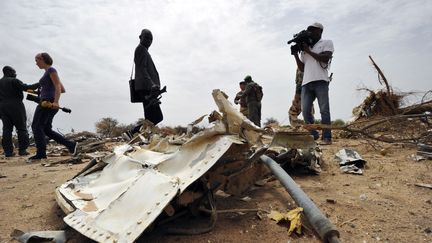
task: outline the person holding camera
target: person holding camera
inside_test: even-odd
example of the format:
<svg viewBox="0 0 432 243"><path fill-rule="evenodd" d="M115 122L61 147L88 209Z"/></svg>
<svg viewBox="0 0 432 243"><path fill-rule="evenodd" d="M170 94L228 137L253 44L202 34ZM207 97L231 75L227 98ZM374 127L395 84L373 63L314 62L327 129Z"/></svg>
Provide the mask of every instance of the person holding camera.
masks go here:
<svg viewBox="0 0 432 243"><path fill-rule="evenodd" d="M329 84L330 80L328 72L331 60L333 56L334 50L333 42L330 40L322 40L323 25L319 23L314 23L308 27L306 32L310 41L310 43L305 42L299 43L291 47L291 51L295 58L298 68L304 73L303 77L301 95L301 104L303 117L306 124L314 124L314 117L312 112L314 100L317 98L321 115L321 123L329 125L331 124L329 97ZM323 129L322 140L322 144L332 144L332 135L330 129ZM316 141L319 137L317 130L312 130L311 133ZM300 51L301 56L297 55ZM301 49L299 51L297 46Z"/></svg>
<svg viewBox="0 0 432 243"><path fill-rule="evenodd" d="M39 81L40 87L39 97L41 102L36 108L33 119L32 125L32 129L37 150L35 155L28 158L28 162L37 161L37 160L46 159L46 141L45 136L46 136L65 146L71 154L76 155L78 144L77 142L67 140L64 136L52 130L52 124L54 117L59 110L59 101L61 93L66 92L61 82L56 69L52 66L53 60L48 53L40 53L35 56L35 61L37 66L45 71L43 75ZM41 106L42 102L49 102L51 103L50 107Z"/></svg>
<svg viewBox="0 0 432 243"><path fill-rule="evenodd" d="M39 85L38 83L30 85L24 84L23 82L16 78L16 72L11 66L4 66L2 70L4 75L0 80L0 113L3 126L2 145L5 157L12 157L16 154L13 152L14 148L12 138L13 127L15 126L18 137L18 155L23 156L28 155L27 149L29 145L29 137L27 129L27 119L25 107L22 101L23 99L23 91L30 89L36 89Z"/></svg>
<svg viewBox="0 0 432 243"><path fill-rule="evenodd" d="M153 39L151 31L144 28L139 36L140 42L138 46L136 47L134 55L135 71L135 85L134 89L140 98L143 104L145 119L156 125L163 120L163 115L160 106L160 102L154 98L165 91L160 90L160 82L159 75L151 56L148 50L152 43ZM139 125L128 131L122 134L125 139L130 140L132 139L135 133L139 133L140 129L144 124L139 124Z"/></svg>

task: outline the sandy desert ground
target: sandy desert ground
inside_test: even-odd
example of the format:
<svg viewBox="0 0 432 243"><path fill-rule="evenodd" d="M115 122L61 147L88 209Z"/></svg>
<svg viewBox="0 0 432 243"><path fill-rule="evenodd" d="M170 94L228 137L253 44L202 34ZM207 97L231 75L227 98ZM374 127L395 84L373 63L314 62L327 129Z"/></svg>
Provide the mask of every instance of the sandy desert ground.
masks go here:
<svg viewBox="0 0 432 243"><path fill-rule="evenodd" d="M367 141L359 139L336 139L332 145L322 147L324 159L323 171L321 175L294 175L294 179L339 230L342 242L432 242L432 190L414 185L418 183L432 183L432 161L414 161L411 157L416 151L415 147L403 145L386 145L385 153L376 150ZM24 231L58 230L67 228L62 219L64 215L54 199L54 189L69 179L84 167L86 163L73 165L61 164L51 167L44 167L39 163L27 164L22 156L9 159L1 158L0 163L0 242L15 242L9 235L15 228ZM304 228L302 235L287 235L287 225L279 225L267 218L260 219L255 212L219 214L216 226L210 233L192 236L163 235L157 228L141 236L137 242L317 242L321 242L310 228ZM277 210L285 212L296 207L294 202L277 180L272 180L262 186L255 186L243 195L238 197L231 196L227 198L216 196L217 209L260 208L266 210ZM342 148L351 148L357 151L367 162L364 175L342 174L333 155ZM68 228L71 235L69 242L93 242ZM251 197L249 201L240 200L246 196ZM55 161L63 158L57 157L48 159Z"/></svg>

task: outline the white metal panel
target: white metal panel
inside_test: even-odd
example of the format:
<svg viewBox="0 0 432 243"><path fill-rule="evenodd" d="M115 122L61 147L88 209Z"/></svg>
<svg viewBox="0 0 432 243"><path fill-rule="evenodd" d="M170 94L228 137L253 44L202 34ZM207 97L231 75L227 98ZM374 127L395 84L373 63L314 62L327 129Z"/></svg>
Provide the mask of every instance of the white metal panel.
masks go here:
<svg viewBox="0 0 432 243"><path fill-rule="evenodd" d="M102 242L133 242L156 218L178 192L178 184L169 177L162 174L151 169L146 169L144 174L129 187L120 197L113 201L102 211L96 215L89 214L80 210L75 211L72 215L68 215L64 219L66 223L81 233L92 239Z"/></svg>
<svg viewBox="0 0 432 243"><path fill-rule="evenodd" d="M237 139L229 135L217 135L215 131L209 133L204 133L199 137L184 145L175 153L164 156L158 153L149 153L145 150L132 153L128 156L117 154L110 157L110 164L101 172L77 178L62 185L59 190L62 194L73 203L77 210L64 218L66 223L89 238L102 242L133 242L156 218L175 196L210 169ZM144 157L149 161L159 161L155 167L144 167L142 163L137 163L137 158L132 155L139 155Z"/></svg>

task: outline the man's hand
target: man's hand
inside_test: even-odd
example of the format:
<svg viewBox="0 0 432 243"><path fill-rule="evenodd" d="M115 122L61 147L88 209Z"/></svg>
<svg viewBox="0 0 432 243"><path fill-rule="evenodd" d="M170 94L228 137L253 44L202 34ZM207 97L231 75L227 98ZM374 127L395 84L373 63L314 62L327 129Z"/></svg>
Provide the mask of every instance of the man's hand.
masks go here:
<svg viewBox="0 0 432 243"><path fill-rule="evenodd" d="M158 92L160 90L160 86L154 84L151 88L151 92L153 93L154 92Z"/></svg>
<svg viewBox="0 0 432 243"><path fill-rule="evenodd" d="M302 44L303 51L310 54L311 52L309 45L308 45L305 43Z"/></svg>
<svg viewBox="0 0 432 243"><path fill-rule="evenodd" d="M293 45L290 47L291 51L291 55L295 55L298 54L299 51L296 45Z"/></svg>

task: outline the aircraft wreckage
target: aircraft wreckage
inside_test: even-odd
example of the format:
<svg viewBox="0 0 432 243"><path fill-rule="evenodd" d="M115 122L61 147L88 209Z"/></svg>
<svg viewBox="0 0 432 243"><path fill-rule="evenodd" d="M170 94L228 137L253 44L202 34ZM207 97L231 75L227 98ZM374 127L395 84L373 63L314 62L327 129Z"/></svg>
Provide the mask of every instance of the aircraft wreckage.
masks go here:
<svg viewBox="0 0 432 243"><path fill-rule="evenodd" d="M275 161L286 170L299 167L316 173L320 172L321 151L309 134L304 132L294 132L274 131L272 136L266 134L264 130L256 126L235 109L221 90L214 90L212 94L221 114L215 111L209 117L210 125L202 131L188 138L182 143L174 143L167 138L155 139L145 146L134 145L133 140L128 144L121 145L115 148L112 154L105 157L101 162L89 164L82 172L56 189L56 200L66 215L63 219L68 225L87 237L99 242L133 242L147 229L159 222L173 219L182 212L190 210L191 206L205 209L210 215L213 227L216 220L216 211L212 192L221 190L227 193L237 195L245 191L258 180L271 173L276 174L271 167L264 164L269 160ZM308 211L313 213L309 217L319 225L314 228L324 240L337 237L338 233L328 220L313 208L308 208L312 202L302 205L297 202L296 197L292 195L297 203L305 209L305 213L309 220ZM192 231L188 233L199 233L208 232L212 227L199 231ZM202 117L195 122L201 122Z"/></svg>

